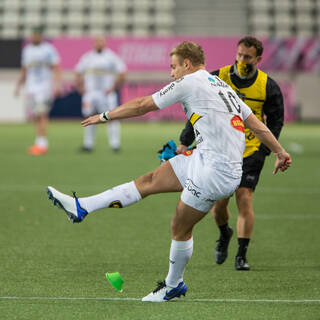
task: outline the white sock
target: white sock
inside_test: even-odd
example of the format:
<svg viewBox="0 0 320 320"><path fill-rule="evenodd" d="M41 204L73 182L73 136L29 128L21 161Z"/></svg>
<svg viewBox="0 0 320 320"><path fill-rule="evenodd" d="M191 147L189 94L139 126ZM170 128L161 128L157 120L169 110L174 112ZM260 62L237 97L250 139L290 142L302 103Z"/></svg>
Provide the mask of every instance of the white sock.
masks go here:
<svg viewBox="0 0 320 320"><path fill-rule="evenodd" d="M96 131L96 127L95 125L91 125L84 128L83 146L87 148L92 149L94 146L94 140Z"/></svg>
<svg viewBox="0 0 320 320"><path fill-rule="evenodd" d="M109 139L109 143L112 149L116 149L120 148L120 143L121 132L120 121L114 120L116 121L111 121L109 124L108 122L107 131Z"/></svg>
<svg viewBox="0 0 320 320"><path fill-rule="evenodd" d="M133 180L129 182L115 187L99 194L88 197L83 198L79 198L79 202L82 208L88 211L89 213L96 210L109 207L118 208L126 207L137 202L141 200L141 196Z"/></svg>
<svg viewBox="0 0 320 320"><path fill-rule="evenodd" d="M43 148L48 148L48 141L46 136L38 136L37 138L36 136L35 143L36 145Z"/></svg>
<svg viewBox="0 0 320 320"><path fill-rule="evenodd" d="M193 249L193 236L189 240L185 241L178 241L172 240L170 251L169 267L169 271L167 276L165 280L166 281L166 285L173 288L177 287L180 282L183 281L183 276L187 262L188 262L192 255Z"/></svg>

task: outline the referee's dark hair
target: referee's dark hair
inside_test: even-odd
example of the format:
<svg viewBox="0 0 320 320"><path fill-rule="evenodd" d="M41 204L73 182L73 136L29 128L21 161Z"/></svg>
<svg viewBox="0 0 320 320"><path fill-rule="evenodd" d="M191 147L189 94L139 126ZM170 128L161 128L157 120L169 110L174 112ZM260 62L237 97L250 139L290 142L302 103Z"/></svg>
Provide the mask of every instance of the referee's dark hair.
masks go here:
<svg viewBox="0 0 320 320"><path fill-rule="evenodd" d="M256 56L262 56L263 52L263 45L261 41L254 37L250 36L247 36L241 39L240 40L237 45L238 47L240 44L244 44L247 48L254 46L256 50Z"/></svg>

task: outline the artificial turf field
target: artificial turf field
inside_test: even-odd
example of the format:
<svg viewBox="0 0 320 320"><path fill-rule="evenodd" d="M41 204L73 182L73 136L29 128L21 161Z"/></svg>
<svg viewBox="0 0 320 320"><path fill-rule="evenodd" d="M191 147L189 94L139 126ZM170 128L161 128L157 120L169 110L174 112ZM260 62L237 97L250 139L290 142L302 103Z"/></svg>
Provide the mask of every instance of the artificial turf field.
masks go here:
<svg viewBox="0 0 320 320"><path fill-rule="evenodd" d="M160 304L143 303L138 300L155 288L157 280L163 280L167 274L170 239L169 224L180 194L165 194L152 196L133 206L122 209L107 209L91 214L80 224L71 224L63 212L49 202L45 191L46 185L51 185L66 193L77 191L77 196L85 196L100 192L118 184L126 182L158 166L156 152L164 143L173 138L177 142L183 123L124 123L122 133L123 151L116 155L108 150L103 126L99 127L96 148L92 154L80 154L77 150L81 143L82 130L78 122L52 122L49 132L51 147L47 156L33 157L26 154L26 149L33 140L33 127L29 124L0 126L1 161L0 206L0 319L235 319L320 319L320 217L319 206L320 190L319 147L320 125L287 125L282 131L281 142L293 155L293 165L287 172L272 176L273 156L268 157L254 200L256 218L254 232L247 257L253 270L246 272L234 271L234 259L237 245L235 236L231 241L228 260L222 265L216 265L213 258L218 232L209 215L197 225L194 231L194 252L186 270L184 279L189 288L186 297L179 300ZM105 278L105 273L119 271L124 279L124 290L121 294L112 288ZM234 228L237 217L233 198L230 207L232 215L230 222Z"/></svg>

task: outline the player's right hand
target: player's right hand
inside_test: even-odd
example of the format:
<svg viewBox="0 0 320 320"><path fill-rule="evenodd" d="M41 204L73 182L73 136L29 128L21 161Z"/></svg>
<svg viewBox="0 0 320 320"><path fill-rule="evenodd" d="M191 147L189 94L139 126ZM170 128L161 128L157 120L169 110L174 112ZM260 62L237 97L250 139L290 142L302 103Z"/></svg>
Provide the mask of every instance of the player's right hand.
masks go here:
<svg viewBox="0 0 320 320"><path fill-rule="evenodd" d="M81 125L84 127L95 124L104 123L104 122L100 120L100 114L95 114L97 115L90 116L90 117L86 119L81 122Z"/></svg>

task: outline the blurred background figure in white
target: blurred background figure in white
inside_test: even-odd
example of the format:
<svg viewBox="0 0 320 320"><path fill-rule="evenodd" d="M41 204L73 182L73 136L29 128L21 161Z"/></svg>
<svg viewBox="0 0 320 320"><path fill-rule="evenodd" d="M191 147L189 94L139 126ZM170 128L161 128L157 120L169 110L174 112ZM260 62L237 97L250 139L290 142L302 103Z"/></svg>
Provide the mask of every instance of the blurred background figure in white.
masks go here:
<svg viewBox="0 0 320 320"><path fill-rule="evenodd" d="M42 155L48 152L48 148L47 129L49 120L48 115L52 103L53 97L58 95L60 89L61 79L61 75L59 63L60 59L56 49L49 43L43 40L42 29L39 27L35 27L32 32L30 43L23 48L22 55L20 75L15 90L15 96L19 95L22 85L25 84L27 113L33 118L35 125L35 135L36 133L35 144L28 148L28 153L32 155Z"/></svg>
<svg viewBox="0 0 320 320"><path fill-rule="evenodd" d="M79 91L82 95L82 115L86 117L109 110L114 109L118 104L118 96L117 92L125 81L126 73L126 65L112 50L106 47L106 41L104 37L100 35L94 38L93 43L93 49L83 55L80 59L75 69L76 73L76 84ZM108 124L107 131L110 146L113 151L118 152L120 149L121 140L120 123L119 121L115 121ZM81 151L86 152L93 151L96 126L91 126L84 129L84 136Z"/></svg>

